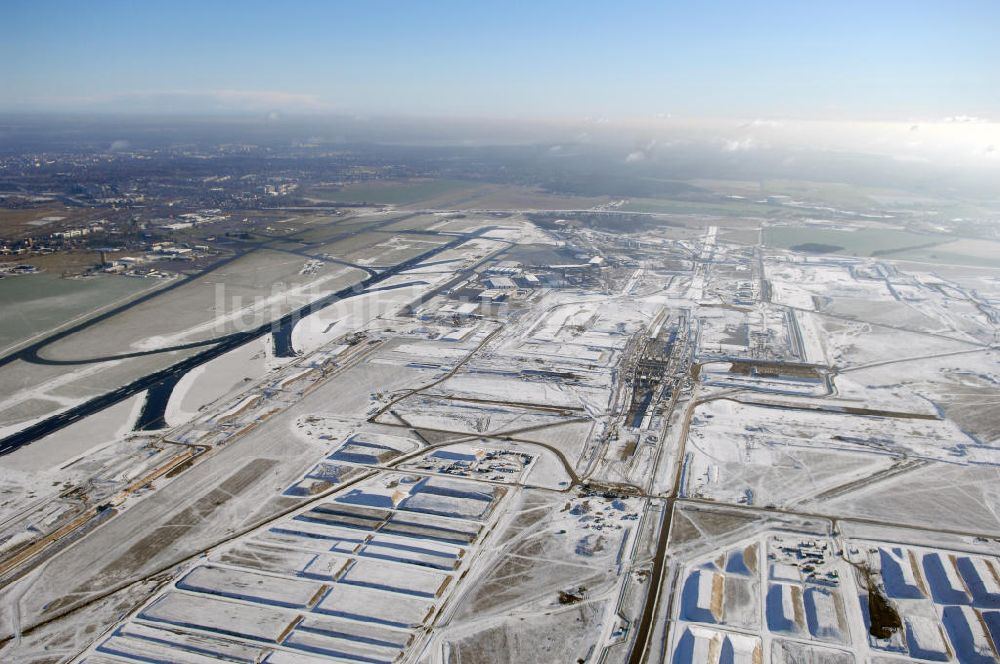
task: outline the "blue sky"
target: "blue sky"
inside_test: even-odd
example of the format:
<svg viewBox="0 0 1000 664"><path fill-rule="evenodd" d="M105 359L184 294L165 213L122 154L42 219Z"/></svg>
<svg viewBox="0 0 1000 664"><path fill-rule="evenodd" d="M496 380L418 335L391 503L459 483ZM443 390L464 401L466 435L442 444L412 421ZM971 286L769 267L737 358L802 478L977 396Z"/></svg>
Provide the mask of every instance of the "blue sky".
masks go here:
<svg viewBox="0 0 1000 664"><path fill-rule="evenodd" d="M865 0L723 0L643 2L460 2L436 1L220 2L216 1L64 2L5 0L0 7L4 38L0 43L0 110L284 111L509 117L686 116L907 120L959 115L1000 117L1000 3L996 0Z"/></svg>

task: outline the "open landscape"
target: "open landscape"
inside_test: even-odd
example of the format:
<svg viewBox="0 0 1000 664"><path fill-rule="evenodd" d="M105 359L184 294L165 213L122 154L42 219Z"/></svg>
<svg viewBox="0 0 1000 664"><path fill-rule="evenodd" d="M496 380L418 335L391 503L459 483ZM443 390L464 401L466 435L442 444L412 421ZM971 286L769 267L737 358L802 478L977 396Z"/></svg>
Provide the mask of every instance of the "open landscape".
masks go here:
<svg viewBox="0 0 1000 664"><path fill-rule="evenodd" d="M1000 664L1000 4L996 0L504 2L269 2L5 0L0 6L0 520L0 664Z"/></svg>
<svg viewBox="0 0 1000 664"><path fill-rule="evenodd" d="M0 361L0 483L0 651L8 662L481 662L510 661L729 662L996 661L1000 630L1000 397L997 342L1000 264L981 228L958 222L926 226L926 213L881 209L872 193L852 208L835 188L815 185L754 197L738 181L689 182L677 199L587 196L428 175L355 184L289 186L263 209L181 213L190 225L135 209L140 230L123 271L109 248L62 246L64 274L45 269L3 279L5 356ZM16 255L12 266L34 262L31 251ZM74 270L79 254L101 257Z"/></svg>

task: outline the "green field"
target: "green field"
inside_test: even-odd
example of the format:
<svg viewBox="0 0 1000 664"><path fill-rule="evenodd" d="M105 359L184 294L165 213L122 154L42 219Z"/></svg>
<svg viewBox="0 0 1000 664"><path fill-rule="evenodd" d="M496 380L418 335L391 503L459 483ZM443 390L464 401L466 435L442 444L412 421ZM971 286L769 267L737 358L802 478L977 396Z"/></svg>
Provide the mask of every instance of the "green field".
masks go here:
<svg viewBox="0 0 1000 664"><path fill-rule="evenodd" d="M765 244L773 248L788 249L808 244L829 245L832 249L829 253L852 256L866 257L883 255L887 258L895 258L893 253L910 248L916 248L948 241L948 237L914 233L907 231L891 229L875 229L843 230L796 226L774 226L766 229L764 234Z"/></svg>
<svg viewBox="0 0 1000 664"><path fill-rule="evenodd" d="M756 229L739 229L735 230L719 230L719 240L727 242L752 246L757 245L760 240L760 232Z"/></svg>
<svg viewBox="0 0 1000 664"><path fill-rule="evenodd" d="M318 188L310 191L309 195L331 201L356 204L360 203L408 205L431 200L438 197L481 187L481 183L460 180L434 179L419 179L402 181L361 183L348 185L340 189L326 188Z"/></svg>
<svg viewBox="0 0 1000 664"><path fill-rule="evenodd" d="M0 320L0 351L34 335L46 332L75 318L89 313L101 307L120 300L124 302L143 291L164 284L160 280L109 276L101 276L83 279L64 279L57 276L42 274L0 278L0 311L4 312Z"/></svg>
<svg viewBox="0 0 1000 664"><path fill-rule="evenodd" d="M665 214L701 214L721 216L740 216L773 217L782 213L782 209L775 206L740 200L709 202L679 200L656 198L635 198L629 200L620 210L628 212L660 213Z"/></svg>
<svg viewBox="0 0 1000 664"><path fill-rule="evenodd" d="M911 260L917 262L982 267L1000 268L1000 242L975 239L960 239L932 247L904 251L892 254L891 258L899 260Z"/></svg>

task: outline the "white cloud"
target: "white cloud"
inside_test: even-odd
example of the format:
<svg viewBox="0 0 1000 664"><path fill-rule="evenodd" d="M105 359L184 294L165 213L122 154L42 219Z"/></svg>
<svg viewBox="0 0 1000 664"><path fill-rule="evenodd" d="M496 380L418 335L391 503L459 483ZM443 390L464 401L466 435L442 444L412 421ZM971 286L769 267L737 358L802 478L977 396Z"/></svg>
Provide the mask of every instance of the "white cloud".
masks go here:
<svg viewBox="0 0 1000 664"><path fill-rule="evenodd" d="M292 109L296 108L313 110L328 108L328 104L324 102L316 94L311 94L276 91L217 90L207 93L207 97L224 103L257 106L280 109ZM206 93L178 93L197 95Z"/></svg>
<svg viewBox="0 0 1000 664"><path fill-rule="evenodd" d="M758 118L746 123L741 126L744 128L778 128L784 126L783 122L775 120L760 119Z"/></svg>
<svg viewBox="0 0 1000 664"><path fill-rule="evenodd" d="M956 115L944 118L942 122L951 123L986 123L991 121L989 119L968 115Z"/></svg>
<svg viewBox="0 0 1000 664"><path fill-rule="evenodd" d="M646 145L635 150L628 154L625 159L625 163L633 163L643 161L652 157L653 152L657 145L657 141L653 140L647 143Z"/></svg>
<svg viewBox="0 0 1000 664"><path fill-rule="evenodd" d="M761 145L756 140L751 137L747 137L742 139L728 140L724 141L723 150L727 152L741 152L755 149Z"/></svg>
<svg viewBox="0 0 1000 664"><path fill-rule="evenodd" d="M917 155L909 154L897 154L890 157L895 161L905 163L914 163L927 164L932 162L929 158Z"/></svg>
<svg viewBox="0 0 1000 664"><path fill-rule="evenodd" d="M191 113L234 112L269 113L293 113L331 111L334 107L317 95L284 91L257 90L217 89L213 90L153 90L82 97L52 97L21 101L18 106L70 111L108 111L170 113L178 112Z"/></svg>

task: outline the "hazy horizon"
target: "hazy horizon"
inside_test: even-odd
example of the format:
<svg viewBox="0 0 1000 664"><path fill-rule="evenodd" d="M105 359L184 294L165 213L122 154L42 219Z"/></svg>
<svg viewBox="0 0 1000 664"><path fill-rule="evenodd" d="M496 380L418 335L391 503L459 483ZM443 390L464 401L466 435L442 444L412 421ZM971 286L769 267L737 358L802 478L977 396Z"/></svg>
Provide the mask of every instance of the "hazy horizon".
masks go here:
<svg viewBox="0 0 1000 664"><path fill-rule="evenodd" d="M366 144L463 147L538 146L547 162L585 154L637 174L647 171L661 174L664 168L674 173L710 161L722 168L759 169L773 177L783 172L793 176L806 164L814 165L826 180L843 180L851 163L855 178L895 178L912 171L914 179L942 178L989 192L1000 163L1000 123L967 117L946 118L935 122L844 122L758 119L640 118L627 121L598 118L573 118L559 121L500 118L454 118L395 115L301 115L270 112L198 115L106 113L80 114L0 114L0 150L12 151L39 145L55 146L61 135L72 141L86 140L96 149L115 150L184 144L196 139L214 144L241 142L279 146Z"/></svg>

